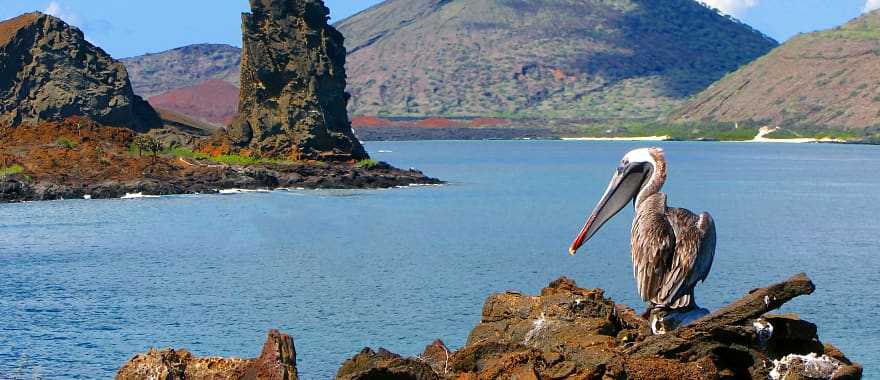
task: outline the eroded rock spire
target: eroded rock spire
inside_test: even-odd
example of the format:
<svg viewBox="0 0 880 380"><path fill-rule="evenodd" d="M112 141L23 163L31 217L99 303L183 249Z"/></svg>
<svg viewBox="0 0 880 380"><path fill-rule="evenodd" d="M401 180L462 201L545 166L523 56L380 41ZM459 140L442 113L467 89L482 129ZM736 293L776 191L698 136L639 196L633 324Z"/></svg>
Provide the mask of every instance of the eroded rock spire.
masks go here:
<svg viewBox="0 0 880 380"><path fill-rule="evenodd" d="M243 14L243 47L241 69L240 113L230 127L230 136L239 146L252 149L257 155L298 159L345 160L357 160L367 158L367 153L353 133L346 108L350 96L346 93L345 52L342 35L327 23L329 11L320 0L250 0L252 12Z"/></svg>

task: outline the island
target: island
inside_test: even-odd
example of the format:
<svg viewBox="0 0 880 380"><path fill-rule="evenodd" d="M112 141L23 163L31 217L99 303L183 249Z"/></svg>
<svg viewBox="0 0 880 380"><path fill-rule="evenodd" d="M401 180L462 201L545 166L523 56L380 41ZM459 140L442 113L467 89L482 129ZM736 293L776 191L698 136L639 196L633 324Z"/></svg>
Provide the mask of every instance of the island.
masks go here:
<svg viewBox="0 0 880 380"><path fill-rule="evenodd" d="M243 15L244 56L241 65L240 113L227 128L211 129L182 115L157 111L134 92L125 66L85 39L82 32L55 17L37 12L26 14L0 23L0 67L4 67L0 83L0 203L37 200L118 198L123 196L212 193L228 189L270 190L280 188L379 188L443 183L416 170L402 170L371 159L352 130L346 110L347 101L344 47L341 34L327 23L329 11L319 0L302 7L286 2L252 1L252 13Z"/></svg>

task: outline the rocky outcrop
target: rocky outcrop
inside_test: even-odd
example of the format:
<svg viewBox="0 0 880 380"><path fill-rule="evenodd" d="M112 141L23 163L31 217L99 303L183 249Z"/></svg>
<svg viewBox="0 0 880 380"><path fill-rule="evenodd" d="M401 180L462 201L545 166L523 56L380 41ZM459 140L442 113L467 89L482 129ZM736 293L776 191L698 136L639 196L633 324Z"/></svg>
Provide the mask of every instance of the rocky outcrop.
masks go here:
<svg viewBox="0 0 880 380"><path fill-rule="evenodd" d="M766 314L794 297L813 292L813 284L805 275L798 275L784 282L754 291L740 300L687 326L663 335L650 335L647 322L630 309L604 297L602 289L581 289L570 279L562 278L553 282L536 297L508 291L490 296L484 304L482 322L470 333L466 346L451 354L440 341L430 345L418 359L424 366L411 366L412 371L382 379L432 379L421 372L429 366L440 379L699 379L754 378L802 379L806 378L857 379L861 377L861 367L851 362L838 350L829 344L821 344L816 334L816 326L793 315L776 315ZM373 351L364 351L349 362L359 363L358 374L387 368L387 360L376 360ZM406 359L384 352L381 357L393 358L398 363ZM343 379L360 377L337 377Z"/></svg>
<svg viewBox="0 0 880 380"><path fill-rule="evenodd" d="M430 380L440 380L441 378L432 367L425 363L425 361L412 358L405 358L381 348L376 352L369 348L365 348L357 355L343 363L336 376L337 380L393 379Z"/></svg>
<svg viewBox="0 0 880 380"><path fill-rule="evenodd" d="M125 67L99 48L86 41L81 31L52 16L39 13L29 13L0 23L0 123L12 125L60 120L70 116L84 116L106 125L129 128L138 131L145 131L162 125L158 115L147 102L134 94Z"/></svg>
<svg viewBox="0 0 880 380"><path fill-rule="evenodd" d="M346 92L345 53L342 34L327 24L329 11L320 0L287 1L267 0L250 0L252 13L243 15L243 46L241 70L240 114L230 126L230 136L237 145L249 148L260 156L328 160L355 160L367 158L367 153L353 134L346 109L349 96Z"/></svg>
<svg viewBox="0 0 880 380"><path fill-rule="evenodd" d="M382 349L376 351L367 348L342 364L336 375L336 380L452 380L528 379L541 380L706 379L861 379L862 367L846 358L836 347L819 342L816 326L793 315L766 314L797 296L811 293L815 289L809 278L802 274L768 287L754 290L739 300L686 326L662 335L651 335L646 321L632 310L605 297L602 290L580 288L571 279L561 278L552 282L537 297L509 291L490 296L483 307L481 323L473 329L465 346L454 353L438 340L429 345L419 357L407 358ZM159 362L156 351L144 355L137 355L119 373L132 373L129 368L167 368L164 364L137 365ZM235 370L211 374L220 378L234 378Z"/></svg>
<svg viewBox="0 0 880 380"><path fill-rule="evenodd" d="M0 126L0 203L9 202L89 198L93 199L118 198L127 194L162 195L196 193L215 193L224 189L269 190L279 188L348 188L387 188L417 184L437 184L442 182L426 176L418 171L396 169L385 163L369 161L359 163L339 162L298 162L255 159L237 155L238 161L225 161L217 154L181 150L187 154L138 152L132 149L138 140L145 138L128 129L101 126L85 118L71 118L64 121L14 127ZM163 138L173 141L180 136L154 134L162 129L150 131L155 140Z"/></svg>
<svg viewBox="0 0 880 380"><path fill-rule="evenodd" d="M211 357L200 358L183 349L179 350L169 349L160 350L152 349L145 354L138 354L127 362L118 372L116 376L117 380L161 379L169 380L192 379L228 379L297 380L296 355L293 339L288 335L272 329L269 334L259 357L254 359L223 358Z"/></svg>

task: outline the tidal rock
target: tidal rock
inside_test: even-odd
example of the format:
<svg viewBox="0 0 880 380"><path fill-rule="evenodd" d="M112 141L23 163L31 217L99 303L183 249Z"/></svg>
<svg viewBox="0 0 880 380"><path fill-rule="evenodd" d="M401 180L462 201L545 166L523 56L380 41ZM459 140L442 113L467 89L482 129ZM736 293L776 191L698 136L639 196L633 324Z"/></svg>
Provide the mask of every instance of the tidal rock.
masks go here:
<svg viewBox="0 0 880 380"><path fill-rule="evenodd" d="M243 15L243 47L241 65L240 113L230 126L229 134L234 143L252 150L260 156L326 160L358 160L368 158L367 153L353 133L346 108L350 96L346 93L345 52L342 35L327 23L329 11L320 0L285 1L275 0L250 0L252 12Z"/></svg>
<svg viewBox="0 0 880 380"><path fill-rule="evenodd" d="M168 380L191 379L249 379L272 380L297 380L296 355L293 339L288 335L272 329L259 357L254 359L223 358L213 357L198 358L186 350L165 349L161 350L152 349L144 354L138 354L127 362L118 372L116 376L117 380L163 379Z"/></svg>
<svg viewBox="0 0 880 380"><path fill-rule="evenodd" d="M484 305L481 323L473 329L464 347L452 353L439 341L429 346L419 358L441 378L452 379L688 379L767 378L772 375L782 379L813 378L856 379L861 377L861 366L851 362L833 346L819 344L815 326L792 315L770 315L766 313L794 297L812 292L814 284L804 275L798 275L784 282L756 290L730 305L689 324L660 335L651 335L648 322L630 309L604 297L602 289L580 289L573 280L564 278L554 281L537 296L508 292L491 295ZM771 302L764 302L764 296L771 297Z"/></svg>
<svg viewBox="0 0 880 380"><path fill-rule="evenodd" d="M376 380L380 379L389 380L439 380L440 376L428 365L422 361L411 358L405 358L381 348L376 352L369 348L366 348L357 355L343 363L336 376L336 380Z"/></svg>
<svg viewBox="0 0 880 380"><path fill-rule="evenodd" d="M102 50L86 41L82 32L55 17L36 12L26 14L0 23L0 123L14 126L24 123L35 124L44 121L59 121L71 116L84 116L105 125L129 128L138 131L144 131L161 126L161 120L153 108L145 101L134 94L125 67Z"/></svg>

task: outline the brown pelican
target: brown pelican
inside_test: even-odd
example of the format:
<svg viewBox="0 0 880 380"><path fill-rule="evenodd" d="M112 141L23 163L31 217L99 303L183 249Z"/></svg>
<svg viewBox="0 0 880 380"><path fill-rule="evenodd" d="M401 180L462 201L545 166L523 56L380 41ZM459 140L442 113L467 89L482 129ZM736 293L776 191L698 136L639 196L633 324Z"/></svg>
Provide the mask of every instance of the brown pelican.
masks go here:
<svg viewBox="0 0 880 380"><path fill-rule="evenodd" d="M707 212L697 215L685 209L667 207L667 196L660 191L667 178L667 164L661 148L645 148L634 150L626 154L617 169L607 189L568 251L572 255L606 223L632 200L636 210L631 232L631 255L633 263L633 271L641 298L647 303L652 329L659 334L697 316L690 312L697 310L704 315L706 310L697 308L694 298L694 288L697 283L705 280L712 266L716 241L715 226L712 218Z"/></svg>

